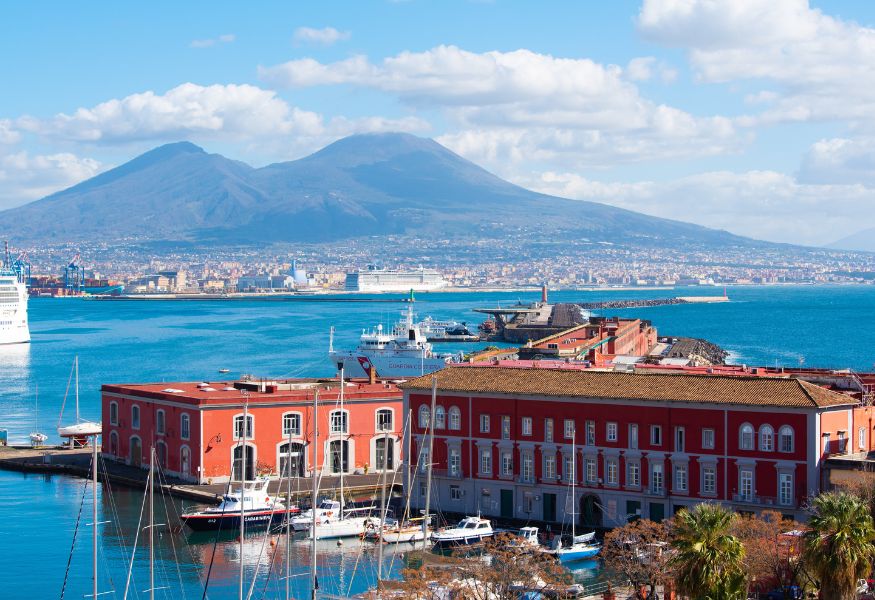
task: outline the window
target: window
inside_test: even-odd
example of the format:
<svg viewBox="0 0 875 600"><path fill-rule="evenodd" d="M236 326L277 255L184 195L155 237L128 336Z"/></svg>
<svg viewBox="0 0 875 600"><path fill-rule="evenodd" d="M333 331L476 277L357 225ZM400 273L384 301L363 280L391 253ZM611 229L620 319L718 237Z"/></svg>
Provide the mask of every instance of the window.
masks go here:
<svg viewBox="0 0 875 600"><path fill-rule="evenodd" d="M131 405L131 427L134 429L140 429L140 407L137 405Z"/></svg>
<svg viewBox="0 0 875 600"><path fill-rule="evenodd" d="M640 486L640 464L636 462L627 462L627 474L626 481L627 487L636 487Z"/></svg>
<svg viewBox="0 0 875 600"><path fill-rule="evenodd" d="M607 458L606 461L606 483L610 485L618 485L618 460L615 458Z"/></svg>
<svg viewBox="0 0 875 600"><path fill-rule="evenodd" d="M612 442L616 442L618 435L618 427L616 422L608 422L606 429L606 437L607 441Z"/></svg>
<svg viewBox="0 0 875 600"><path fill-rule="evenodd" d="M742 501L752 501L753 497L753 472L748 469L742 469L739 473L739 499Z"/></svg>
<svg viewBox="0 0 875 600"><path fill-rule="evenodd" d="M341 472L341 470L345 473L349 472L349 440L334 440L329 442L329 453L331 469L331 473L336 474Z"/></svg>
<svg viewBox="0 0 875 600"><path fill-rule="evenodd" d="M448 462L448 471L451 476L461 476L461 460L460 449L454 447L449 449Z"/></svg>
<svg viewBox="0 0 875 600"><path fill-rule="evenodd" d="M575 424L574 420L570 419L564 419L564 438L569 439L573 439L575 436Z"/></svg>
<svg viewBox="0 0 875 600"><path fill-rule="evenodd" d="M774 432L771 426L767 424L761 426L760 431L760 440L759 445L760 451L768 452L772 452L774 448Z"/></svg>
<svg viewBox="0 0 875 600"><path fill-rule="evenodd" d="M513 455L511 451L504 451L501 455L501 474L504 476L513 476Z"/></svg>
<svg viewBox="0 0 875 600"><path fill-rule="evenodd" d="M335 410L330 413L330 434L343 434L348 433L348 411Z"/></svg>
<svg viewBox="0 0 875 600"><path fill-rule="evenodd" d="M393 431L393 413L392 409L379 409L376 414L377 420L377 431ZM295 433L295 435L300 435L300 415L298 415L298 429Z"/></svg>
<svg viewBox="0 0 875 600"><path fill-rule="evenodd" d="M680 492L686 492L688 489L688 476L687 465L683 464L679 464L674 466L675 480L674 490Z"/></svg>
<svg viewBox="0 0 875 600"><path fill-rule="evenodd" d="M480 449L480 475L487 475L491 473L492 462L492 458L491 449L487 448Z"/></svg>
<svg viewBox="0 0 875 600"><path fill-rule="evenodd" d="M658 446L662 445L662 430L660 425L651 425L650 430L650 444L654 446Z"/></svg>
<svg viewBox="0 0 875 600"><path fill-rule="evenodd" d="M715 449L715 433L714 429L708 428L702 429L702 449Z"/></svg>
<svg viewBox="0 0 875 600"><path fill-rule="evenodd" d="M703 466L702 471L702 482L703 480L702 490L704 494L716 494L716 469L712 466Z"/></svg>
<svg viewBox="0 0 875 600"><path fill-rule="evenodd" d="M522 463L521 480L528 482L532 482L534 477L533 462L533 457L531 452L524 452L522 458Z"/></svg>
<svg viewBox="0 0 875 600"><path fill-rule="evenodd" d="M419 471L422 473L427 473L430 462L430 457L428 447L429 446L423 445L420 452L419 457Z"/></svg>
<svg viewBox="0 0 875 600"><path fill-rule="evenodd" d="M585 445L590 446L596 446L596 437L595 422L590 420L585 422Z"/></svg>
<svg viewBox="0 0 875 600"><path fill-rule="evenodd" d="M425 497L427 492L427 486L425 481L421 481L419 487L420 495L421 497Z"/></svg>
<svg viewBox="0 0 875 600"><path fill-rule="evenodd" d="M282 433L283 437L287 437L291 435L296 436L301 436L301 413L283 413L282 428Z"/></svg>
<svg viewBox="0 0 875 600"><path fill-rule="evenodd" d="M444 429L446 426L446 415L445 410L443 406L438 405L435 409L435 429Z"/></svg>
<svg viewBox="0 0 875 600"><path fill-rule="evenodd" d="M828 454L830 450L830 434L828 433L824 433L822 437L823 441L823 452L824 454Z"/></svg>
<svg viewBox="0 0 875 600"><path fill-rule="evenodd" d="M419 409L418 414L419 427L426 430L429 426L430 420L430 411L429 407L425 405L421 405Z"/></svg>
<svg viewBox="0 0 875 600"><path fill-rule="evenodd" d="M564 460L563 473L565 478L569 483L573 479L575 475L574 470L575 462L572 455L565 455Z"/></svg>
<svg viewBox="0 0 875 600"><path fill-rule="evenodd" d="M450 407L448 414L449 416L449 430L461 430L461 416L460 409L455 406Z"/></svg>
<svg viewBox="0 0 875 600"><path fill-rule="evenodd" d="M544 438L545 442L554 442L553 422L553 418L546 418L544 422Z"/></svg>
<svg viewBox="0 0 875 600"><path fill-rule="evenodd" d="M789 473L779 473L779 504L784 505L791 505L793 498L793 476Z"/></svg>
<svg viewBox="0 0 875 600"><path fill-rule="evenodd" d="M545 456L544 463L544 479L556 479L556 455L551 452Z"/></svg>
<svg viewBox="0 0 875 600"><path fill-rule="evenodd" d="M509 416L501 416L501 439L510 439L510 428L511 422Z"/></svg>
<svg viewBox="0 0 875 600"><path fill-rule="evenodd" d="M244 437L243 425L244 419L244 415L238 415L234 417L234 440L241 439ZM254 419L252 415L248 415L245 436L248 440L254 438Z"/></svg>
<svg viewBox="0 0 875 600"><path fill-rule="evenodd" d="M112 425L118 425L118 402L113 401L109 403L110 423Z"/></svg>
<svg viewBox="0 0 875 600"><path fill-rule="evenodd" d="M190 472L190 457L191 453L190 450L187 446L183 446L180 450L180 473L187 476Z"/></svg>
<svg viewBox="0 0 875 600"><path fill-rule="evenodd" d="M629 424L629 449L638 449L638 424Z"/></svg>
<svg viewBox="0 0 875 600"><path fill-rule="evenodd" d="M110 454L114 456L118 456L119 450L119 437L117 431L111 431L110 436Z"/></svg>
<svg viewBox="0 0 875 600"><path fill-rule="evenodd" d="M305 461L305 445L299 442L290 444L288 441L279 446L278 451L278 459L279 473L281 477L301 477L304 475Z"/></svg>
<svg viewBox="0 0 875 600"><path fill-rule="evenodd" d="M740 427L739 442L739 450L754 450L754 430L752 425L745 423Z"/></svg>
<svg viewBox="0 0 875 600"><path fill-rule="evenodd" d="M386 470L394 470L394 441L390 439L380 438L376 440L375 466L375 470L383 470L385 465ZM385 453L388 447L388 455Z"/></svg>
<svg viewBox="0 0 875 600"><path fill-rule="evenodd" d="M847 446L846 431L839 431L837 435L838 435L838 454L843 454L847 451Z"/></svg>
<svg viewBox="0 0 875 600"><path fill-rule="evenodd" d="M685 452L685 427L675 427L675 452L681 453Z"/></svg>
<svg viewBox="0 0 875 600"><path fill-rule="evenodd" d="M596 460L588 457L585 461L585 472L586 482L592 484L597 483L597 464Z"/></svg>
<svg viewBox="0 0 875 600"><path fill-rule="evenodd" d="M532 421L531 417L523 417L521 422L521 426L522 430L521 434L525 436L532 436Z"/></svg>
<svg viewBox="0 0 875 600"><path fill-rule="evenodd" d="M866 444L865 443L865 437L866 429L861 427L858 431L858 448L862 450L865 449Z"/></svg>
<svg viewBox="0 0 875 600"><path fill-rule="evenodd" d="M455 501L462 500L463 494L462 490L461 490L460 486L456 485L450 485L450 499Z"/></svg>
<svg viewBox="0 0 875 600"><path fill-rule="evenodd" d="M165 434L165 411L162 409L158 409L156 412L156 432L159 436Z"/></svg>
<svg viewBox="0 0 875 600"><path fill-rule="evenodd" d="M660 462L651 464L650 483L651 492L654 494L662 494L664 490L664 465Z"/></svg>
<svg viewBox="0 0 875 600"><path fill-rule="evenodd" d="M480 433L489 433L490 429L490 415L486 414L480 414Z"/></svg>
<svg viewBox="0 0 875 600"><path fill-rule="evenodd" d="M180 417L180 435L183 440L187 440L190 439L190 416L184 412Z"/></svg>
<svg viewBox="0 0 875 600"><path fill-rule="evenodd" d="M793 452L794 449L793 430L790 426L785 425L780 428L779 433L779 450L782 452Z"/></svg>

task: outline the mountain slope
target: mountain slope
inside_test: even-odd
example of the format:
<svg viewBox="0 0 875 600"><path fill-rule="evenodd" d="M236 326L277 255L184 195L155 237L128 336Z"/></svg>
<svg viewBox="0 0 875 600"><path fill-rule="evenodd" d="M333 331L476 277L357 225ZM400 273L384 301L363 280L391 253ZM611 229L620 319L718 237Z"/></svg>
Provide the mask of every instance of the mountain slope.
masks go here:
<svg viewBox="0 0 875 600"><path fill-rule="evenodd" d="M855 233L830 244L827 247L836 249L871 252L875 252L875 228L869 228Z"/></svg>
<svg viewBox="0 0 875 600"><path fill-rule="evenodd" d="M135 237L151 240L186 240L207 244L285 241L329 242L367 235L404 233L426 237L496 239L509 235L592 240L654 244L758 244L748 239L694 225L651 217L597 203L563 199L532 192L503 180L431 140L404 134L366 134L344 138L300 160L269 165L259 169L213 154L187 142L163 145L103 174L35 202L0 213L0 234L17 240L88 239L110 240Z"/></svg>

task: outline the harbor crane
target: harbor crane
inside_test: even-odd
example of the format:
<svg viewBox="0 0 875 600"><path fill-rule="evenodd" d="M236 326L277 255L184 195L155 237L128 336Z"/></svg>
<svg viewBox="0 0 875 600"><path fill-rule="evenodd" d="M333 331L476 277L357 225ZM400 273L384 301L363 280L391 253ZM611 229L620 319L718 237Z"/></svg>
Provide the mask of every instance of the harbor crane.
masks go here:
<svg viewBox="0 0 875 600"><path fill-rule="evenodd" d="M84 272L80 262L80 254L78 251L68 264L64 268L64 287L67 293L80 294L84 283Z"/></svg>

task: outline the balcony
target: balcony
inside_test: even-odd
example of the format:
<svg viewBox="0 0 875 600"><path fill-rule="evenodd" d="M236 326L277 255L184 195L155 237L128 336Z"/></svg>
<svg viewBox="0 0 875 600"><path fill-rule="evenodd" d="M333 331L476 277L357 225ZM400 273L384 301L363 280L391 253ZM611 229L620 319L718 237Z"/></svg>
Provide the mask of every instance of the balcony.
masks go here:
<svg viewBox="0 0 875 600"><path fill-rule="evenodd" d="M753 505L761 507L790 508L796 508L796 503L791 500L787 501L779 497L754 494L744 494L734 493L731 500L736 503Z"/></svg>

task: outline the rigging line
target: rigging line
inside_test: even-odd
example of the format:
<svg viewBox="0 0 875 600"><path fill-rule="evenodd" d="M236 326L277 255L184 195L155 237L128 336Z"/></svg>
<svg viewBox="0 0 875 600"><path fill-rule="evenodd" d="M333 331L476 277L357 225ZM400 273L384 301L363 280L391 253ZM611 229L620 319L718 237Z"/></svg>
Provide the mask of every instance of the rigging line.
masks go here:
<svg viewBox="0 0 875 600"><path fill-rule="evenodd" d="M71 369L66 388L58 421L58 428L62 427L61 426L65 404L68 396L72 380L75 367L75 362L74 365Z"/></svg>
<svg viewBox="0 0 875 600"><path fill-rule="evenodd" d="M225 503L223 498L222 506L223 510L220 514L219 524L215 535L209 564L204 582L204 588L201 600L205 600L208 598L207 593L216 552L218 542L224 520L225 508ZM230 489L230 480L229 482L229 491ZM240 518L243 518L242 513Z"/></svg>
<svg viewBox="0 0 875 600"><path fill-rule="evenodd" d="M256 562L251 584L245 600L250 600L254 589L263 556L267 541L270 536L270 522L262 540L262 545ZM273 518L271 514L271 523ZM240 560L243 560L242 555Z"/></svg>
<svg viewBox="0 0 875 600"><path fill-rule="evenodd" d="M130 584L132 576L134 560L143 518L144 511L148 494L148 485L150 474L147 476L146 489L144 492L134 540L132 545L131 554L131 558L129 566L123 598L123 600L127 599L128 592L130 588Z"/></svg>
<svg viewBox="0 0 875 600"><path fill-rule="evenodd" d="M74 531L71 547L65 571L62 587L60 594L60 600L64 599L70 569L78 531L84 505L89 480L86 479L79 510Z"/></svg>
<svg viewBox="0 0 875 600"><path fill-rule="evenodd" d="M157 463L159 479L159 488L161 492L162 502L165 512L165 518L168 522L168 534L170 538L171 546L177 573L177 577L179 582L183 600L186 600L185 588L183 581L177 552L173 532L173 528L169 526L170 516L170 511L167 506L167 496L165 486L170 487L165 474L161 466L160 461L156 461ZM164 482L162 486L161 481Z"/></svg>

